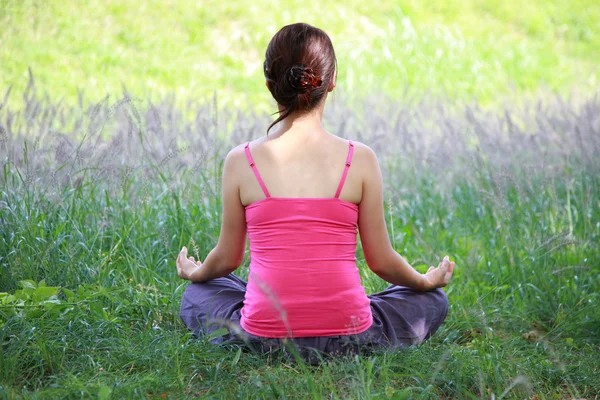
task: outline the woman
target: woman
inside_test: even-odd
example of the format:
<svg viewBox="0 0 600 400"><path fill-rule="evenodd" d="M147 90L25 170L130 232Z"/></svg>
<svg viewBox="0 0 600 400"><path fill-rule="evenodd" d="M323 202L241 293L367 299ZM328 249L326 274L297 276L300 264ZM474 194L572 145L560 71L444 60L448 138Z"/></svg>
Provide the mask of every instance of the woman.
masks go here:
<svg viewBox="0 0 600 400"><path fill-rule="evenodd" d="M448 285L455 265L445 257L438 267L430 267L426 274L419 274L391 247L384 218L382 177L376 156L367 145L340 138L326 131L320 124L327 95L335 88L336 58L332 44L325 31L300 23L283 27L273 38L267 48L264 66L267 87L279 105L279 116L270 126L266 136L235 148L225 158L222 180L222 227L218 243L202 263L187 255L187 248L183 248L177 259L177 269L179 277L192 281L183 296L180 315L185 324L198 335L205 335L224 325L263 349L278 347L286 341L298 345L301 350L314 349L324 353L358 352L361 348L406 346L422 342L436 331L445 318L448 305L445 293L439 288ZM358 228L366 261L372 271L392 285L385 291L367 296L361 284L355 257ZM243 261L247 234L250 242L250 271L247 283L231 274Z"/></svg>

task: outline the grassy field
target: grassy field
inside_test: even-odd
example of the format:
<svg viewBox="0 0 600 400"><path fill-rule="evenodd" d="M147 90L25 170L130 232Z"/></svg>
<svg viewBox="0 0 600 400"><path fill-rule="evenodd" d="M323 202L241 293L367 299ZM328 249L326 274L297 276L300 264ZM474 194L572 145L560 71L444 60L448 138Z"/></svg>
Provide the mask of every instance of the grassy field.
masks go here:
<svg viewBox="0 0 600 400"><path fill-rule="evenodd" d="M447 253L459 264L448 292L451 304L448 319L432 340L417 348L324 362L320 367L289 361L278 355L263 355L215 346L190 336L178 319L178 305L185 284L175 276L174 258L183 244L202 259L217 241L220 219L219 179L223 156L232 144L263 133L269 118L206 106L182 111L167 101L155 105L126 98L77 110L41 99L32 86L23 95L22 114L0 109L2 170L0 208L0 356L0 398L317 398L476 398L595 399L600 388L600 283L600 211L599 194L600 104L597 97L572 102L558 98L505 108L499 112L482 111L475 105L458 107L432 101L403 105L380 98L363 101L361 109L377 110L363 116L336 99L324 123L341 135L370 143L380 156L386 180L386 214L393 246L421 270ZM363 283L369 293L382 289L386 284L368 270L360 248L357 255ZM247 277L247 260L237 273ZM194 111L194 123L181 117Z"/></svg>
<svg viewBox="0 0 600 400"><path fill-rule="evenodd" d="M600 63L600 8L596 1L543 1L381 2L338 1L334 2L222 1L78 1L0 0L0 369L0 398L123 398L448 399L597 399L600 392L600 127L599 67ZM338 53L340 85L330 100L323 124L334 133L369 144L379 155L385 179L386 216L392 245L422 272L447 253L458 263L454 279L446 289L451 303L448 319L432 340L415 348L323 362L319 367L291 361L278 354L260 355L236 347L222 348L190 336L178 318L178 305L186 284L177 278L173 259L184 244L201 260L217 242L220 225L220 177L223 157L232 146L265 133L274 107L264 87L261 65L266 42L281 25L300 20L321 26L331 34ZM360 246L356 257L366 291L376 292L387 285L368 270ZM235 274L248 276L248 258Z"/></svg>
<svg viewBox="0 0 600 400"><path fill-rule="evenodd" d="M396 98L403 98L405 91L421 97L431 93L466 99L476 98L482 103L494 103L498 99L545 90L565 94L576 88L591 93L598 84L600 68L600 4L594 0L561 1L557 0L492 0L438 1L430 2L382 0L374 8L372 3L358 0L319 2L262 0L250 2L238 0L172 1L81 1L70 1L68 7L59 0L0 0L0 89L12 84L20 94L28 81L27 68L31 67L41 86L51 92L51 97L75 104L78 89L85 91L89 100L98 101L108 93L119 96L124 84L134 96L155 99L173 91L182 99L210 99L215 93L224 104L247 107L250 102L263 110L272 110L273 106L264 87L262 64L267 42L282 25L302 21L321 27L331 35L338 54L340 88L356 97L382 92Z"/></svg>

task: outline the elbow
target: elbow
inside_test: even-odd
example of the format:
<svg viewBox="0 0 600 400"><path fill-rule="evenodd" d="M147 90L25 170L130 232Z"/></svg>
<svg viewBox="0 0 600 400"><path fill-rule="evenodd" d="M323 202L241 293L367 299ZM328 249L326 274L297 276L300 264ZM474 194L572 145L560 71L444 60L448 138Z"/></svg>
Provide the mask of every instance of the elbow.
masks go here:
<svg viewBox="0 0 600 400"><path fill-rule="evenodd" d="M236 253L234 253L232 258L230 264L232 267L232 271L236 269L243 263L245 256L245 249L242 249L242 250Z"/></svg>
<svg viewBox="0 0 600 400"><path fill-rule="evenodd" d="M389 281L390 277L395 274L398 254L391 248L382 248L377 251L365 251L365 260L370 270L384 280Z"/></svg>
<svg viewBox="0 0 600 400"><path fill-rule="evenodd" d="M244 259L244 252L234 252L229 250L221 251L223 249L217 248L217 260L218 260L217 264L221 266L223 271L227 274L232 272L236 270L242 263Z"/></svg>
<svg viewBox="0 0 600 400"><path fill-rule="evenodd" d="M388 272L389 267L389 263L386 263L385 260L380 257L369 257L365 254L365 260L370 270L377 275L381 277L386 276Z"/></svg>
<svg viewBox="0 0 600 400"><path fill-rule="evenodd" d="M363 242L363 251L366 263L372 272L381 277L389 275L394 269L395 259L397 255L396 251L391 247L391 244L379 243L370 242L370 243Z"/></svg>
<svg viewBox="0 0 600 400"><path fill-rule="evenodd" d="M227 265L227 273L231 273L234 271L242 264L244 257L242 256L243 257L238 257L228 261L228 262L224 264Z"/></svg>
<svg viewBox="0 0 600 400"><path fill-rule="evenodd" d="M376 275L381 279L391 284L394 282L394 276L387 270L383 268L378 269L370 268L372 272Z"/></svg>

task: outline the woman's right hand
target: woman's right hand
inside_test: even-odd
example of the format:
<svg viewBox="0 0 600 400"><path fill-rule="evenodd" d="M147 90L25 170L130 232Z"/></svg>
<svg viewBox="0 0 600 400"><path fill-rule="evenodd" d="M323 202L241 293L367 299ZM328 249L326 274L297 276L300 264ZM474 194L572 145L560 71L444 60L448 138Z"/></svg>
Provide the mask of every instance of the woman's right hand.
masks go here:
<svg viewBox="0 0 600 400"><path fill-rule="evenodd" d="M428 270L424 275L426 282L425 286L426 290L431 290L436 288L445 287L449 282L452 276L455 265L455 263L449 260L448 256L445 256L441 263L436 267L431 266Z"/></svg>
<svg viewBox="0 0 600 400"><path fill-rule="evenodd" d="M184 246L178 255L176 262L178 276L183 279L190 280L194 281L194 275L198 273L203 264L199 261L195 261L194 257L187 257L187 248Z"/></svg>

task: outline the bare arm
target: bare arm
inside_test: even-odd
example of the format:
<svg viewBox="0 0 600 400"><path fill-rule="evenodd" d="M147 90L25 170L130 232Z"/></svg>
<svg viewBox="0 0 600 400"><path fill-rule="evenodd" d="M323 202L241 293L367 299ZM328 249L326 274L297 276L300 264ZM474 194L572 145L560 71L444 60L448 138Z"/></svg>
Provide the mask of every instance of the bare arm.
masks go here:
<svg viewBox="0 0 600 400"><path fill-rule="evenodd" d="M244 257L247 230L245 218L245 209L241 202L239 194L239 183L236 178L235 171L245 159L243 152L239 147L230 152L225 159L222 177L222 222L220 236L217 244L202 263L187 256L187 250L184 246L177 259L178 275L184 279L188 279L194 282L203 282L225 276L237 269L242 262Z"/></svg>
<svg viewBox="0 0 600 400"><path fill-rule="evenodd" d="M365 146L361 146L360 153L363 175L362 199L359 205L359 218L358 222L361 241L366 261L370 269L383 279L392 284L409 287L419 290L429 290L439 287L446 286L451 277L454 265L446 256L437 268L431 267L426 274L422 274L417 271L400 255L391 247L384 216L383 201L383 184L381 172L377 159L373 151Z"/></svg>

